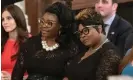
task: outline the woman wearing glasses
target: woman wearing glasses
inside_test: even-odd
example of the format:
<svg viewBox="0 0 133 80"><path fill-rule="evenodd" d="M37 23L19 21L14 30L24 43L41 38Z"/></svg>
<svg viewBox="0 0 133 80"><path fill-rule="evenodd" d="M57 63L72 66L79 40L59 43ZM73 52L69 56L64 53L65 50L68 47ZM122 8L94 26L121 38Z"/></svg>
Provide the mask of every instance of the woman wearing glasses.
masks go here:
<svg viewBox="0 0 133 80"><path fill-rule="evenodd" d="M89 10L84 10L82 14L78 15L79 24L79 28L77 33L81 41L85 46L89 47L89 49L84 52L81 53L73 59L67 67L66 69L67 79L66 78L63 80L107 80L107 77L111 75L116 75L117 73L120 60L120 57L117 51L117 50L113 44L105 37L104 32L104 25L101 16L98 14L92 9L87 9Z"/></svg>
<svg viewBox="0 0 133 80"><path fill-rule="evenodd" d="M21 48L20 55L17 61L13 72L12 79L13 80L22 80L23 75L26 70L28 74L28 76L27 80L62 80L62 79L64 75L64 67L65 67L68 60L74 56L77 52L77 47L75 47L74 43L70 45L72 46L70 47L74 46L74 48L69 48L66 43L66 42L62 41L64 40L65 33L62 33L62 30L65 30L65 27L73 21L73 16L71 12L71 10L60 3L55 3L47 9L45 11L40 21L39 21L41 33L37 36L34 36L26 42L23 48Z"/></svg>

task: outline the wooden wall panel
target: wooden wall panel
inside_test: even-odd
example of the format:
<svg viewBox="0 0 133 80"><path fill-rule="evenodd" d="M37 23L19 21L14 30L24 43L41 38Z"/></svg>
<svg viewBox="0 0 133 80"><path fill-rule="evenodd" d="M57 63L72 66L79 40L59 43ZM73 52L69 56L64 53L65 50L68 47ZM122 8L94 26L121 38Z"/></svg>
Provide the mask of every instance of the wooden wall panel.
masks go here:
<svg viewBox="0 0 133 80"><path fill-rule="evenodd" d="M42 16L42 12L49 6L54 2L59 1L57 0L25 0L26 12L28 16L29 20L29 23L31 27L31 34L34 35L38 34L39 32L38 23L38 19ZM90 7L94 6L96 0L73 0L72 3L72 8L73 10L78 9L87 8L85 7ZM133 0L117 0L121 3L128 2L129 1L133 1Z"/></svg>
<svg viewBox="0 0 133 80"><path fill-rule="evenodd" d="M29 23L30 27L31 25L31 33L32 35L36 35L38 33L38 29L37 25L38 25L37 21L37 17L38 13L37 14L38 10L38 3L37 5L38 1L39 0L25 0L26 14L28 15Z"/></svg>
<svg viewBox="0 0 133 80"><path fill-rule="evenodd" d="M97 0L73 0L72 3L72 8L73 10L85 8L94 6L94 5L96 1ZM119 3L130 2L128 1L133 1L133 0L118 0Z"/></svg>

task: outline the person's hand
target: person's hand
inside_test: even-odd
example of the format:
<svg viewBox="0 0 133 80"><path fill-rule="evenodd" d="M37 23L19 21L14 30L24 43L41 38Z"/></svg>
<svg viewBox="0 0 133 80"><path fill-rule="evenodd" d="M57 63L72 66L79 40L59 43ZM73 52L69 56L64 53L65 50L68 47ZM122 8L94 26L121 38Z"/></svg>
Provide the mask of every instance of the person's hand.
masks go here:
<svg viewBox="0 0 133 80"><path fill-rule="evenodd" d="M11 76L10 73L9 73L6 71L1 71L1 80L11 80Z"/></svg>
<svg viewBox="0 0 133 80"><path fill-rule="evenodd" d="M63 80L70 80L66 77L64 77Z"/></svg>
<svg viewBox="0 0 133 80"><path fill-rule="evenodd" d="M23 77L23 80L26 80L28 77L28 75L27 75Z"/></svg>

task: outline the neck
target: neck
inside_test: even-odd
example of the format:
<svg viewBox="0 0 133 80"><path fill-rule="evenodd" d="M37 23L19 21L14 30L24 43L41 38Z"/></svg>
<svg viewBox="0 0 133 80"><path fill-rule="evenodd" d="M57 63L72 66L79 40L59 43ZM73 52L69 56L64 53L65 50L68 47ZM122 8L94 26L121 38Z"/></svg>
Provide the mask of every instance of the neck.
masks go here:
<svg viewBox="0 0 133 80"><path fill-rule="evenodd" d="M98 39L98 41L95 45L91 47L93 49L97 49L100 45L104 44L103 43L106 39L105 35L101 34L100 39L99 41Z"/></svg>
<svg viewBox="0 0 133 80"><path fill-rule="evenodd" d="M49 47L55 45L57 42L56 43L55 38L49 38L45 39L47 38L43 39L42 37L42 41L46 41L46 42Z"/></svg>
<svg viewBox="0 0 133 80"><path fill-rule="evenodd" d="M11 32L9 32L9 39L11 39L16 40L18 35L16 28L15 30L14 30Z"/></svg>
<svg viewBox="0 0 133 80"><path fill-rule="evenodd" d="M112 16L116 14L114 11L113 13L107 16L103 17L103 20L104 22L111 18Z"/></svg>

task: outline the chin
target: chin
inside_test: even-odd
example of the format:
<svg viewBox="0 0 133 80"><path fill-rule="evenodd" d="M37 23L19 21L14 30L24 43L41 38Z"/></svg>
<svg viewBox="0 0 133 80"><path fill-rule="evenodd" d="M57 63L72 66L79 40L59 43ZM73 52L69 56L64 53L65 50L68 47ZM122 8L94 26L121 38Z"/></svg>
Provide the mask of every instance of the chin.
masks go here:
<svg viewBox="0 0 133 80"><path fill-rule="evenodd" d="M5 32L11 32L15 31L16 28L8 27L4 27Z"/></svg>
<svg viewBox="0 0 133 80"><path fill-rule="evenodd" d="M88 47L92 44L87 43L82 43L86 46Z"/></svg>
<svg viewBox="0 0 133 80"><path fill-rule="evenodd" d="M12 32L14 30L6 29L5 32Z"/></svg>
<svg viewBox="0 0 133 80"><path fill-rule="evenodd" d="M100 14L103 16L105 16L105 13L102 11L100 11Z"/></svg>
<svg viewBox="0 0 133 80"><path fill-rule="evenodd" d="M49 36L47 35L41 35L46 38Z"/></svg>

